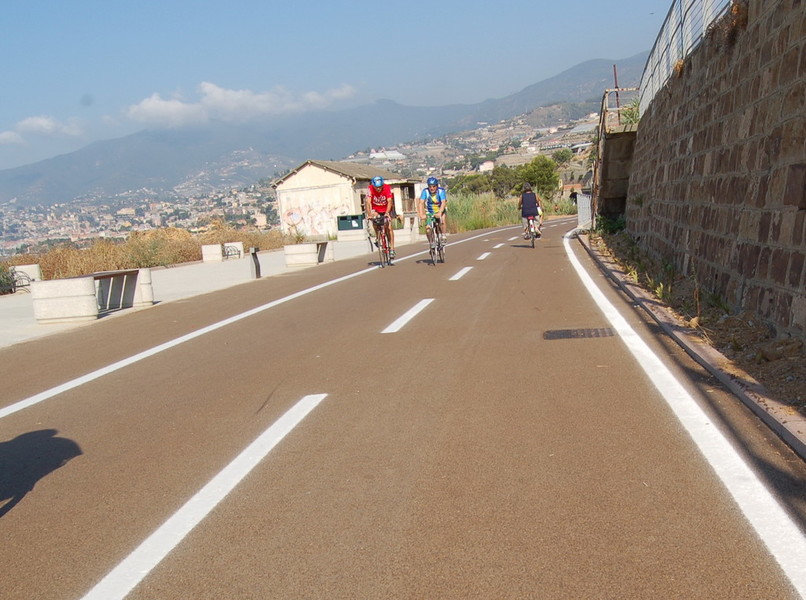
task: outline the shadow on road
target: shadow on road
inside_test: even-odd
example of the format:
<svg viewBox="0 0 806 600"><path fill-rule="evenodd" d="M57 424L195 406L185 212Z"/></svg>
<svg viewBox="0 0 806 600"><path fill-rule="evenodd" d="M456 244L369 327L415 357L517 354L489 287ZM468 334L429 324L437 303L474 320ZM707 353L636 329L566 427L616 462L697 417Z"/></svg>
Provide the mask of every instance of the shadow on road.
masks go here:
<svg viewBox="0 0 806 600"><path fill-rule="evenodd" d="M0 519L4 516L22 500L34 487L38 481L62 466L72 459L82 454L80 447L70 439L57 437L58 431L53 429L45 429L22 434L9 441L0 442Z"/></svg>

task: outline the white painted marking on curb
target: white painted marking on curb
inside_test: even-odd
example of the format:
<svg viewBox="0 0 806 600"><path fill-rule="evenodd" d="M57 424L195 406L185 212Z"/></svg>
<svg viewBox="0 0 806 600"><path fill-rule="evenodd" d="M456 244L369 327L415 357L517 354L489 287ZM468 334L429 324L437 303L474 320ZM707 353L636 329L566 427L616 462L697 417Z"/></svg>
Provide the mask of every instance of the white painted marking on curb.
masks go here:
<svg viewBox="0 0 806 600"><path fill-rule="evenodd" d="M789 516L682 385L632 328L599 289L574 255L569 242L572 232L564 236L565 250L578 275L592 297L689 434L692 439L734 499L751 525L782 569L801 597L806 598L806 537Z"/></svg>
<svg viewBox="0 0 806 600"><path fill-rule="evenodd" d="M396 320L380 333L393 333L397 332L434 300L433 298L429 299L423 299L403 315Z"/></svg>
<svg viewBox="0 0 806 600"><path fill-rule="evenodd" d="M448 280L450 281L455 281L460 279L471 270L472 270L473 267L465 267L459 271L453 276Z"/></svg>
<svg viewBox="0 0 806 600"><path fill-rule="evenodd" d="M253 442L142 543L125 559L87 593L82 600L109 600L122 599L142 581L152 569L162 561L186 536L200 522L260 463L277 444L301 422L328 394L306 395Z"/></svg>
<svg viewBox="0 0 806 600"><path fill-rule="evenodd" d="M311 293L365 274L378 272L377 265L340 277L294 293L287 296L218 322L109 365L55 387L49 389L0 409L0 419L94 380L186 342L246 318ZM488 232L453 242L449 245L456 245L472 241L487 236ZM427 253L430 251L426 250L395 260L401 262Z"/></svg>
<svg viewBox="0 0 806 600"><path fill-rule="evenodd" d="M485 252L478 257L477 260L482 261L480 260L484 260L492 253L488 252Z"/></svg>

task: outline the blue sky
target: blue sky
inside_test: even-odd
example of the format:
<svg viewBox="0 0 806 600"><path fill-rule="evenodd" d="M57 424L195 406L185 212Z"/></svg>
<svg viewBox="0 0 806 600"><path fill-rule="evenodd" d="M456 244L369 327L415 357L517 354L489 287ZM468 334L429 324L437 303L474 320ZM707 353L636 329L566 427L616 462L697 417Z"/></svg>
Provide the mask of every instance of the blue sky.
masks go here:
<svg viewBox="0 0 806 600"><path fill-rule="evenodd" d="M0 169L14 167L75 150L95 140L115 138L148 128L175 127L211 121L242 121L318 109L335 109L389 98L402 104L436 106L504 97L589 59L622 59L650 49L673 0L595 0L476 2L472 0L409 0L405 2L292 0L156 0L4 0L0 54Z"/></svg>

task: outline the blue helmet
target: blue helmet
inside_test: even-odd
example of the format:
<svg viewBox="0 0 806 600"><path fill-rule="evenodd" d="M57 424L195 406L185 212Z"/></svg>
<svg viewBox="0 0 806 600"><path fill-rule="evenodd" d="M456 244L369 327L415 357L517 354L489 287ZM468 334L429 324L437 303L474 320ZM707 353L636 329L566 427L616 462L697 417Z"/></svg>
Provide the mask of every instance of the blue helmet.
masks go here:
<svg viewBox="0 0 806 600"><path fill-rule="evenodd" d="M438 179L432 176L427 179L427 185L430 186L437 186L439 182L438 183Z"/></svg>
<svg viewBox="0 0 806 600"><path fill-rule="evenodd" d="M371 179L371 184L375 187L381 187L384 185L384 181L383 177L379 176L376 176Z"/></svg>

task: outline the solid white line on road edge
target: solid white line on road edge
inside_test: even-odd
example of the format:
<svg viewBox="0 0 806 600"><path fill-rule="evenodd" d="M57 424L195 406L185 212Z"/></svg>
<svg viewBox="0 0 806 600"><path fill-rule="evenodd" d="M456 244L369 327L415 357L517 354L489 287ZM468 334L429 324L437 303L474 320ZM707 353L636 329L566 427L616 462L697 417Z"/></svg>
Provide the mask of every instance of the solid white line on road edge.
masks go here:
<svg viewBox="0 0 806 600"><path fill-rule="evenodd" d="M480 260L484 260L492 253L488 252L485 252L478 257L477 260L482 261Z"/></svg>
<svg viewBox="0 0 806 600"><path fill-rule="evenodd" d="M49 389L0 409L0 419L10 415L99 378L181 344L264 311L311 293L365 274L378 272L378 268L373 266L317 285L294 293L195 331L99 369L55 387ZM453 242L451 246L468 242L487 236L488 232ZM421 255L428 254L427 250L395 260L399 262Z"/></svg>
<svg viewBox="0 0 806 600"><path fill-rule="evenodd" d="M506 243L499 243L492 248L494 249L498 249L506 245L504 244Z"/></svg>
<svg viewBox="0 0 806 600"><path fill-rule="evenodd" d="M434 300L433 298L429 299L423 299L403 315L396 320L380 333L393 333L397 332Z"/></svg>
<svg viewBox="0 0 806 600"><path fill-rule="evenodd" d="M592 297L682 424L732 496L753 528L765 544L801 597L806 598L806 537L746 463L666 366L638 335L598 288L574 254L569 243L569 233L564 238L565 249L571 263Z"/></svg>
<svg viewBox="0 0 806 600"><path fill-rule="evenodd" d="M166 557L168 553L180 543L190 531L210 513L268 454L277 444L301 422L328 394L306 395L253 442L142 543L125 559L84 596L82 600L107 600L122 599L143 580L150 571Z"/></svg>
<svg viewBox="0 0 806 600"><path fill-rule="evenodd" d="M453 276L448 280L450 281L455 281L460 279L471 270L472 270L473 267L465 267L459 271Z"/></svg>

